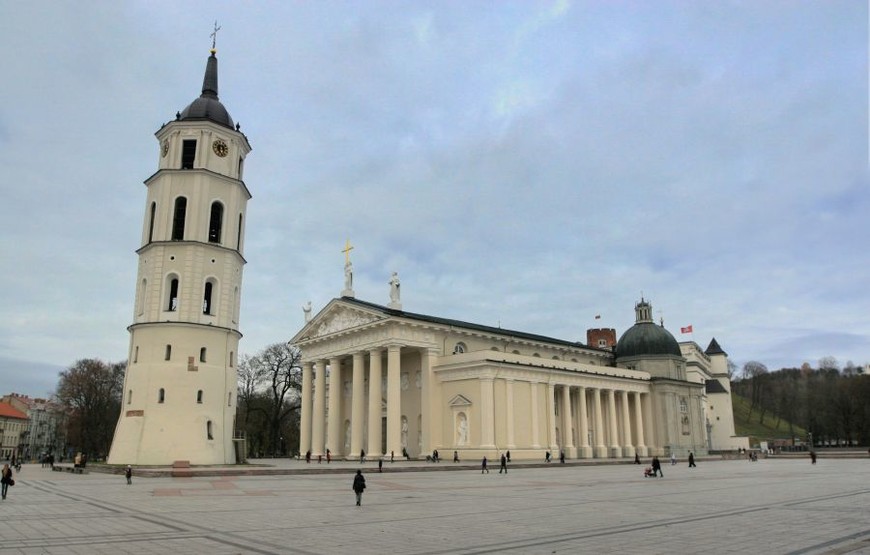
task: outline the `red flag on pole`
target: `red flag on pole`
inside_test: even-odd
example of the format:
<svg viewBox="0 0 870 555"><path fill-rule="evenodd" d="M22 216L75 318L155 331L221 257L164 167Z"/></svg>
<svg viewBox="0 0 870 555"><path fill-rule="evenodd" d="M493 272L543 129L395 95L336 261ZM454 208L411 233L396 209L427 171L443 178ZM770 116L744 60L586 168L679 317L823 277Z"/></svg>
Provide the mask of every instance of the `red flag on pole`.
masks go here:
<svg viewBox="0 0 870 555"><path fill-rule="evenodd" d="M685 327L681 327L681 333L683 334L692 333L693 331L693 326L691 325Z"/></svg>
<svg viewBox="0 0 870 555"><path fill-rule="evenodd" d="M595 319L601 319L601 315L599 314L595 316Z"/></svg>

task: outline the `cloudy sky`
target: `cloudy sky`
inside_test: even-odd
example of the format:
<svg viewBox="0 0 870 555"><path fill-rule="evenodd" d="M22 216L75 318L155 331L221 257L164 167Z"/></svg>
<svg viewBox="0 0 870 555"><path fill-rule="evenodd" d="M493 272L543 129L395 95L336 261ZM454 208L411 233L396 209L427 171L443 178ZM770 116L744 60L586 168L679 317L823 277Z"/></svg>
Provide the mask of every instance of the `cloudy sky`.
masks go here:
<svg viewBox="0 0 870 555"><path fill-rule="evenodd" d="M857 364L870 364L868 117L868 10L866 2L596 2L564 1L466 2L53 2L0 2L0 188L0 391L44 395L54 389L58 372L81 358L126 359L146 191L142 182L158 167L158 145L153 133L199 95L214 19L219 21L220 98L255 147L246 163L245 180L254 197L248 206L242 314L243 354L289 338L303 325L302 305L310 300L318 311L343 288L343 242L352 241L356 298L387 304L391 271L400 272L404 310L585 342L586 328L606 325L621 334L634 323L634 304L643 295L679 340L694 340L704 347L714 336L738 365L756 359L775 369L830 356Z"/></svg>

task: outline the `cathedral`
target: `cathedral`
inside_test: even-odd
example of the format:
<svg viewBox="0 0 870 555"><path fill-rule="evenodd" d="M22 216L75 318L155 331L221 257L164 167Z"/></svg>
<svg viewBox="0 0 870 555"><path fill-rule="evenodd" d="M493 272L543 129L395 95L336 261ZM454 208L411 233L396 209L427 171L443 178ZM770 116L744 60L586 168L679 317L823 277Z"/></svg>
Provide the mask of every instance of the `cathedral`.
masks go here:
<svg viewBox="0 0 870 555"><path fill-rule="evenodd" d="M735 437L727 356L714 338L705 350L693 342L678 343L672 334L652 320L652 305L643 299L635 305L636 323L618 338L614 329L589 329L586 344L401 310L395 273L388 306L355 299L349 276L341 297L333 299L314 318L306 308L306 324L289 342L301 349L303 364L300 452L350 459L386 457L424 458L434 456L477 460L510 451L512 460L544 460L547 454L569 458L632 458L636 456L696 455L746 446L746 438Z"/></svg>

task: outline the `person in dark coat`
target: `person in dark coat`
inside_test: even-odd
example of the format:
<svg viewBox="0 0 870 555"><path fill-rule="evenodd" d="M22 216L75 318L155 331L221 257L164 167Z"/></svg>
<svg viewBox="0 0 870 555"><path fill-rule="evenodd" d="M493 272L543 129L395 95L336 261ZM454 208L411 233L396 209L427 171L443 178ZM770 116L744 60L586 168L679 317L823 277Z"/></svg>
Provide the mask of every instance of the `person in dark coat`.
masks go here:
<svg viewBox="0 0 870 555"><path fill-rule="evenodd" d="M503 470L506 475L507 471L507 459L505 454L502 454L500 461L500 468L499 473L501 474Z"/></svg>
<svg viewBox="0 0 870 555"><path fill-rule="evenodd" d="M363 492L366 487L366 482L361 470L357 470L357 472L354 478L353 484L352 488L355 493L356 497L356 505L361 507L361 501Z"/></svg>
<svg viewBox="0 0 870 555"><path fill-rule="evenodd" d="M489 473L489 471L487 465L487 460L486 456L483 456L481 464L481 469L482 469L481 473Z"/></svg>
<svg viewBox="0 0 870 555"><path fill-rule="evenodd" d="M657 456L654 456L652 463L653 475L656 476L663 477L663 473L661 468L661 464Z"/></svg>
<svg viewBox="0 0 870 555"><path fill-rule="evenodd" d="M696 467L696 466L693 453L691 451L688 456L689 467Z"/></svg>
<svg viewBox="0 0 870 555"><path fill-rule="evenodd" d="M635 464L641 464L638 453L636 453L635 458Z"/></svg>
<svg viewBox="0 0 870 555"><path fill-rule="evenodd" d="M564 451L561 451L560 449L560 463L563 464L565 463L565 456Z"/></svg>
<svg viewBox="0 0 870 555"><path fill-rule="evenodd" d="M2 484L2 500L6 498L8 491L8 487L14 483L12 476L12 470L8 464L4 464L2 471L2 475L0 475L0 484Z"/></svg>
<svg viewBox="0 0 870 555"><path fill-rule="evenodd" d="M127 483L127 485L131 485L132 483L132 469L131 465L127 465L127 466L125 470L125 475Z"/></svg>

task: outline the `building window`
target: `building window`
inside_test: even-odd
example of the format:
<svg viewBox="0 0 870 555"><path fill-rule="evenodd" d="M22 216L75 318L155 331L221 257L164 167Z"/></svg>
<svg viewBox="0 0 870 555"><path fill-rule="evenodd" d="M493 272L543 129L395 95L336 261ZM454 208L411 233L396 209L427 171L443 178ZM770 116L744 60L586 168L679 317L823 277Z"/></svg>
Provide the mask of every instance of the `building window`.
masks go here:
<svg viewBox="0 0 870 555"><path fill-rule="evenodd" d="M208 421L207 422L207 439L209 440L213 440L213 430L212 421L210 420Z"/></svg>
<svg viewBox="0 0 870 555"><path fill-rule="evenodd" d="M197 140L183 140L182 147L182 158L181 169L193 169L196 151Z"/></svg>
<svg viewBox="0 0 870 555"><path fill-rule="evenodd" d="M167 311L176 311L178 307L178 297L179 281L177 277L172 277L169 284L169 293Z"/></svg>
<svg viewBox="0 0 870 555"><path fill-rule="evenodd" d="M165 399L165 392L164 388L160 388L159 390L158 397L158 403L164 403Z"/></svg>
<svg viewBox="0 0 870 555"><path fill-rule="evenodd" d="M688 405L687 401L685 397L681 397L680 400L680 412L683 413L687 413L688 411Z"/></svg>
<svg viewBox="0 0 870 555"><path fill-rule="evenodd" d="M168 361L171 359L171 351L172 349L171 344L167 344L165 350L165 360Z"/></svg>
<svg viewBox="0 0 870 555"><path fill-rule="evenodd" d="M148 243L153 242L153 234L155 221L156 209L156 202L152 202L150 212L149 232L148 237Z"/></svg>
<svg viewBox="0 0 870 555"><path fill-rule="evenodd" d="M200 350L200 356L199 358L200 362L206 362L206 347L202 347Z"/></svg>
<svg viewBox="0 0 870 555"><path fill-rule="evenodd" d="M228 392L228 405L226 406L231 407L232 405L232 392Z"/></svg>
<svg viewBox="0 0 870 555"><path fill-rule="evenodd" d="M208 235L208 241L212 243L221 243L221 235L223 211L223 205L219 202L212 202L210 217Z"/></svg>
<svg viewBox="0 0 870 555"><path fill-rule="evenodd" d="M467 347L463 342L459 342L455 345L454 349L453 354L461 354L466 352L467 351Z"/></svg>
<svg viewBox="0 0 870 555"><path fill-rule="evenodd" d="M234 366L234 352L231 351L229 355L229 366L232 367Z"/></svg>
<svg viewBox="0 0 870 555"><path fill-rule="evenodd" d="M135 346L134 351L133 363L137 363L138 362L138 358L139 346Z"/></svg>
<svg viewBox="0 0 870 555"><path fill-rule="evenodd" d="M175 202L173 217L172 240L184 240L184 233L186 213L186 207L187 201L186 197L178 197Z"/></svg>
<svg viewBox="0 0 870 555"><path fill-rule="evenodd" d="M131 404L132 398L132 390L128 390L127 400L127 404Z"/></svg>
<svg viewBox="0 0 870 555"><path fill-rule="evenodd" d="M198 404L202 404L203 400L203 392L202 390L198 390L197 395L197 402Z"/></svg>
<svg viewBox="0 0 870 555"><path fill-rule="evenodd" d="M204 314L212 314L211 308L212 304L212 300L213 282L209 281L205 283L202 309Z"/></svg>
<svg viewBox="0 0 870 555"><path fill-rule="evenodd" d="M240 157L239 159L238 168L238 179L242 181L243 169L243 165L244 159Z"/></svg>

